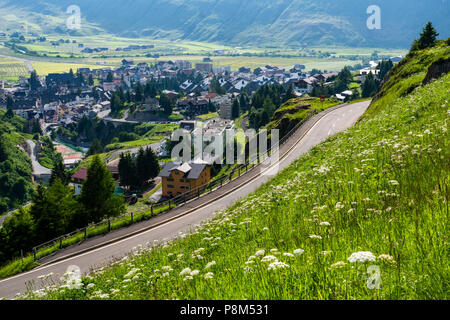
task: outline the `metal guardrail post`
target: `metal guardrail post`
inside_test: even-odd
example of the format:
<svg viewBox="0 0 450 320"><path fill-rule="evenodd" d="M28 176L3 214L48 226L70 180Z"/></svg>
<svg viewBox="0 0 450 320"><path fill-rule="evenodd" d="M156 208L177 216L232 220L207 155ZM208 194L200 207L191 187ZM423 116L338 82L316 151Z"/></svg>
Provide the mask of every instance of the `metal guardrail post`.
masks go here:
<svg viewBox="0 0 450 320"><path fill-rule="evenodd" d="M60 249L64 248L63 247L62 240L63 242L63 237L60 237Z"/></svg>
<svg viewBox="0 0 450 320"><path fill-rule="evenodd" d="M84 230L84 240L87 240L87 226Z"/></svg>
<svg viewBox="0 0 450 320"><path fill-rule="evenodd" d="M36 247L33 248L34 258L35 263L37 261L36 256Z"/></svg>
<svg viewBox="0 0 450 320"><path fill-rule="evenodd" d="M154 213L153 209L153 205L151 205L151 213L153 217L153 211Z"/></svg>
<svg viewBox="0 0 450 320"><path fill-rule="evenodd" d="M171 199L169 199L169 211L171 208Z"/></svg>
<svg viewBox="0 0 450 320"><path fill-rule="evenodd" d="M108 232L112 231L111 230L111 219L108 219Z"/></svg>
<svg viewBox="0 0 450 320"><path fill-rule="evenodd" d="M131 212L131 224L133 224L133 212Z"/></svg>

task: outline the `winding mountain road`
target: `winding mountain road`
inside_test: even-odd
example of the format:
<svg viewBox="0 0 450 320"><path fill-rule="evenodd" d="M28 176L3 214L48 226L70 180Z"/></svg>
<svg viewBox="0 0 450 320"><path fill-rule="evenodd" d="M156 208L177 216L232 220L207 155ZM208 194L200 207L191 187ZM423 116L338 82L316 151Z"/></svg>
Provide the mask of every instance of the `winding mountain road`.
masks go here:
<svg viewBox="0 0 450 320"><path fill-rule="evenodd" d="M39 177L43 175L49 175L51 174L51 170L45 167L40 164L37 158L37 147L35 143L31 140L27 139L29 140L26 141L30 149L31 155L30 153L30 158L32 162L33 171L33 175Z"/></svg>
<svg viewBox="0 0 450 320"><path fill-rule="evenodd" d="M41 266L37 269L0 281L0 297L12 298L17 293L23 292L26 287L26 282L36 280L38 276L53 273L52 279L56 281L62 276L69 266L75 265L79 267L83 273L89 272L92 268L100 267L115 259L125 256L136 246L151 243L155 240L173 239L181 232L186 232L196 225L215 216L215 212L225 209L240 199L253 192L259 187L270 180L276 173L285 168L316 145L325 140L329 137L354 125L369 106L370 101L347 105L343 105L329 109L310 119L284 144L280 148L280 161L265 168L263 164L225 186L199 199L190 202L167 213L141 223L122 229L114 231L104 236L98 237L60 251L56 255L40 260Z"/></svg>

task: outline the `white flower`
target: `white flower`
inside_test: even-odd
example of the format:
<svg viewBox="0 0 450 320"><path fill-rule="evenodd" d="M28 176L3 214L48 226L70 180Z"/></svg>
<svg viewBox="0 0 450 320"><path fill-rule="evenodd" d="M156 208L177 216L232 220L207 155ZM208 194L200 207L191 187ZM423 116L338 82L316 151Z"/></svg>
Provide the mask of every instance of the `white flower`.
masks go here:
<svg viewBox="0 0 450 320"><path fill-rule="evenodd" d="M391 185L395 186L399 185L399 182L395 180L390 180L388 183Z"/></svg>
<svg viewBox="0 0 450 320"><path fill-rule="evenodd" d="M278 260L275 256L269 255L264 257L263 257L261 261L262 262L268 262L270 263L278 261Z"/></svg>
<svg viewBox="0 0 450 320"><path fill-rule="evenodd" d="M88 284L86 288L89 289L93 288L95 285L94 283L89 283L91 284Z"/></svg>
<svg viewBox="0 0 450 320"><path fill-rule="evenodd" d="M192 276L196 276L201 272L199 270L195 270L191 272L190 275Z"/></svg>
<svg viewBox="0 0 450 320"><path fill-rule="evenodd" d="M246 266L244 269L244 274L247 274L253 272L253 268Z"/></svg>
<svg viewBox="0 0 450 320"><path fill-rule="evenodd" d="M351 263L358 262L363 263L369 261L375 261L376 258L375 257L371 252L365 251L359 251L361 252L356 252L351 255L348 259L349 262Z"/></svg>
<svg viewBox="0 0 450 320"><path fill-rule="evenodd" d="M203 276L205 277L203 278L208 279L212 279L214 276L215 275L211 272L209 272Z"/></svg>
<svg viewBox="0 0 450 320"><path fill-rule="evenodd" d="M290 268L288 267L290 266L285 263L278 261L272 263L268 266L268 270L275 270L279 269Z"/></svg>
<svg viewBox="0 0 450 320"><path fill-rule="evenodd" d="M133 276L135 276L133 275L139 271L139 269L138 268L134 268L128 272L124 277L125 279L130 278Z"/></svg>
<svg viewBox="0 0 450 320"><path fill-rule="evenodd" d="M205 267L205 269L208 269L217 264L216 263L215 261L212 261L208 263Z"/></svg>
<svg viewBox="0 0 450 320"><path fill-rule="evenodd" d="M188 274L189 274L193 271L189 268L187 268L183 269L180 273L180 276Z"/></svg>
<svg viewBox="0 0 450 320"><path fill-rule="evenodd" d="M301 256L304 252L304 250L302 249L297 249L293 251L294 255L299 256Z"/></svg>
<svg viewBox="0 0 450 320"><path fill-rule="evenodd" d="M290 253L283 253L283 256L290 257L294 257L294 255Z"/></svg>
<svg viewBox="0 0 450 320"><path fill-rule="evenodd" d="M309 238L314 239L322 240L321 239L323 238L321 236L317 235L310 235Z"/></svg>
<svg viewBox="0 0 450 320"><path fill-rule="evenodd" d="M170 275L169 272L166 272L162 274L161 277L164 277L162 278L167 277Z"/></svg>
<svg viewBox="0 0 450 320"><path fill-rule="evenodd" d="M322 222L318 225L325 226L330 226L331 224L330 223L325 221L326 222Z"/></svg>
<svg viewBox="0 0 450 320"><path fill-rule="evenodd" d="M250 256L248 259L248 261L254 260L258 258L255 256Z"/></svg>
<svg viewBox="0 0 450 320"><path fill-rule="evenodd" d="M255 256L259 257L260 256L264 256L265 252L265 250L260 250L256 252L255 255Z"/></svg>
<svg viewBox="0 0 450 320"><path fill-rule="evenodd" d="M334 269L341 268L345 266L346 265L348 264L344 263L346 262L340 261L338 262L337 262L331 265L331 268Z"/></svg>
<svg viewBox="0 0 450 320"><path fill-rule="evenodd" d="M183 280L184 281L191 280L194 278L191 276L186 276Z"/></svg>
<svg viewBox="0 0 450 320"><path fill-rule="evenodd" d="M383 263L395 265L396 263L396 262L393 257L387 254L382 254L376 258L381 261Z"/></svg>
<svg viewBox="0 0 450 320"><path fill-rule="evenodd" d="M344 205L340 202L336 203L335 209L336 208L338 210L345 208L344 207Z"/></svg>
<svg viewBox="0 0 450 320"><path fill-rule="evenodd" d="M164 266L163 268L162 266L162 271L169 272L173 271L173 269L169 266Z"/></svg>

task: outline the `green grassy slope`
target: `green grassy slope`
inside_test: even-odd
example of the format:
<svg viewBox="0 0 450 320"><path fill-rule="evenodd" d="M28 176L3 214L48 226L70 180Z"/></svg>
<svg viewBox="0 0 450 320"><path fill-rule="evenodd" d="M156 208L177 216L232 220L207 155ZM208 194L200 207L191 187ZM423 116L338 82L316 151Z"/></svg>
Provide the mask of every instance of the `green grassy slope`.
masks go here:
<svg viewBox="0 0 450 320"><path fill-rule="evenodd" d="M448 251L449 145L448 123L450 115L448 106L450 75L446 75L426 86L418 87L408 95L376 106L354 127L329 139L309 152L267 184L189 235L180 235L181 240L158 246L150 251L136 248L135 255L115 263L84 278L78 289L53 289L28 296L52 299L448 299L449 278ZM373 284L368 274L368 266L378 266L380 278L380 289L369 289L367 283ZM402 68L416 68L413 59ZM356 252L371 252L357 255L362 262L353 261Z"/></svg>
<svg viewBox="0 0 450 320"><path fill-rule="evenodd" d="M340 104L339 101L327 99L323 102L318 98L310 97L312 98L297 98L289 100L277 109L270 123L266 126L267 130L276 129L281 130L280 135L283 136L295 127L298 123L303 121L314 114L319 113L329 108Z"/></svg>
<svg viewBox="0 0 450 320"><path fill-rule="evenodd" d="M17 115L10 118L6 117L6 110L0 110L0 217L8 211L16 208L30 200L34 188L32 182L32 167L30 159L22 147L25 143L25 138L31 138L31 135L24 133L25 120Z"/></svg>
<svg viewBox="0 0 450 320"><path fill-rule="evenodd" d="M422 85L422 83L427 74L428 68L434 63L438 61L450 59L450 51L446 41L439 41L436 47L420 51L410 53L398 64L394 67L384 81L382 88L377 94L369 110L365 115L368 116L375 114L385 106L393 103L397 98L408 95L410 93L416 88Z"/></svg>

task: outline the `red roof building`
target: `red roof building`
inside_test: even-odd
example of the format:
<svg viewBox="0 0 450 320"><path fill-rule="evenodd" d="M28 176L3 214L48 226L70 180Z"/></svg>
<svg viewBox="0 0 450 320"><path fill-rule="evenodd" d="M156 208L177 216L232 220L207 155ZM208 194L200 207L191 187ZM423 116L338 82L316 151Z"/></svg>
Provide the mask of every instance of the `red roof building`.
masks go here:
<svg viewBox="0 0 450 320"><path fill-rule="evenodd" d="M81 168L73 175L72 176L72 181L73 183L82 184L87 178L87 169L83 168Z"/></svg>

